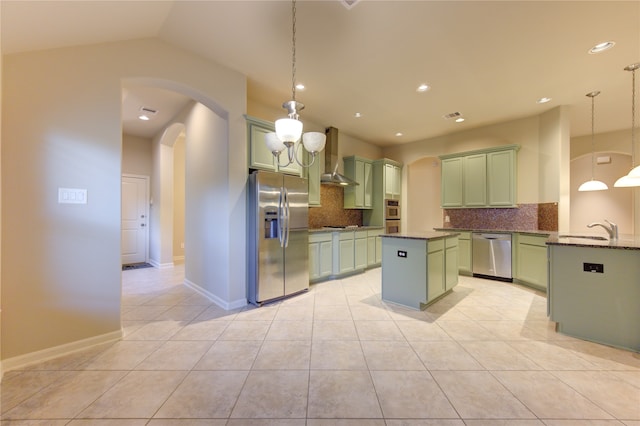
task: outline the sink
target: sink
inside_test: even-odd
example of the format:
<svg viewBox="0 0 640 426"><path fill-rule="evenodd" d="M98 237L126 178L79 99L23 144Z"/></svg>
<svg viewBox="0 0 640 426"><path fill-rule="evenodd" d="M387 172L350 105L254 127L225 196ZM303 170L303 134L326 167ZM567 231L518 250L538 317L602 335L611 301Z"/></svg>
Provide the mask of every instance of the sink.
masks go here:
<svg viewBox="0 0 640 426"><path fill-rule="evenodd" d="M594 240L603 241L608 241L607 237L598 236L586 235L559 235L558 238L577 238Z"/></svg>

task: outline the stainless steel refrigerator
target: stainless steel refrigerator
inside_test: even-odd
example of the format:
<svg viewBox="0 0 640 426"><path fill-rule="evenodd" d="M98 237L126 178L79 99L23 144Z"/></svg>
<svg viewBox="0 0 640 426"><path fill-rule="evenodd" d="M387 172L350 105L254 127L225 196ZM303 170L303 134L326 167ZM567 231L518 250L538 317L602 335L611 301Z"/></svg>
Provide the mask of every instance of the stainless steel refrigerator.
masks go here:
<svg viewBox="0 0 640 426"><path fill-rule="evenodd" d="M307 179L266 171L255 171L249 177L249 259L248 298L249 302L257 305L305 291L309 289L308 256L308 186Z"/></svg>

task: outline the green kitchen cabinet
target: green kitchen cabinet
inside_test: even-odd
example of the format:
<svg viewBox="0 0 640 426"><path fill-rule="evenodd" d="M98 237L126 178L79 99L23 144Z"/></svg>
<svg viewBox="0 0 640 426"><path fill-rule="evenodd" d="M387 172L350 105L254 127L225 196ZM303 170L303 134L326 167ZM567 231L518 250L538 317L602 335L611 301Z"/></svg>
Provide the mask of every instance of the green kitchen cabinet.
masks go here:
<svg viewBox="0 0 640 426"><path fill-rule="evenodd" d="M390 162L386 162L384 165L384 185L385 191L384 198L387 199L399 200L401 196L401 185L402 179L401 170L401 166L397 164Z"/></svg>
<svg viewBox="0 0 640 426"><path fill-rule="evenodd" d="M463 191L464 207L485 207L487 204L487 156L483 153L478 154L468 155L464 157L464 171L463 176L464 182Z"/></svg>
<svg viewBox="0 0 640 426"><path fill-rule="evenodd" d="M458 265L459 273L465 275L472 275L472 255L471 236L471 232L460 232L458 239Z"/></svg>
<svg viewBox="0 0 640 426"><path fill-rule="evenodd" d="M373 160L372 208L363 210L363 223L367 226L385 226L384 219L385 199L394 199L399 200L401 196L402 180L402 164L389 159Z"/></svg>
<svg viewBox="0 0 640 426"><path fill-rule="evenodd" d="M488 204L493 207L511 207L516 205L516 189L515 168L516 164L515 159L515 150L511 149L507 150L487 153L487 182Z"/></svg>
<svg viewBox="0 0 640 426"><path fill-rule="evenodd" d="M443 208L453 208L462 207L464 202L463 197L463 167L464 157L456 157L442 160L441 167L441 204Z"/></svg>
<svg viewBox="0 0 640 426"><path fill-rule="evenodd" d="M441 207L446 208L464 208L515 207L517 202L516 193L516 168L517 162L516 153L519 148L518 144L475 151L440 156L441 162Z"/></svg>
<svg viewBox="0 0 640 426"><path fill-rule="evenodd" d="M448 291L458 284L459 262L459 241L458 237L449 237L445 239L445 265L444 290Z"/></svg>
<svg viewBox="0 0 640 426"><path fill-rule="evenodd" d="M373 230L367 230L367 267L372 267L377 266L381 264L382 254L382 249L381 242L382 238L379 236L384 233L384 229L377 229Z"/></svg>
<svg viewBox="0 0 640 426"><path fill-rule="evenodd" d="M274 157L265 144L265 134L276 130L273 123L253 117L245 115L247 126L248 142L249 160L248 169L258 169L274 171L299 176L303 176L303 169L295 160L289 165L285 167L279 167ZM287 153L287 149L280 153L279 159L280 163L284 163L288 162Z"/></svg>
<svg viewBox="0 0 640 426"><path fill-rule="evenodd" d="M311 281L321 279L332 275L333 269L333 246L331 233L311 233L309 236L309 273Z"/></svg>
<svg viewBox="0 0 640 426"><path fill-rule="evenodd" d="M445 292L445 276L446 272L445 265L445 260L444 239L440 239L428 243L427 248L427 270L428 278L427 301L434 300Z"/></svg>
<svg viewBox="0 0 640 426"><path fill-rule="evenodd" d="M453 236L434 238L410 238L389 236L385 235L382 239L382 296L383 300L396 303L416 309L422 309L448 292L458 283L457 248L458 236Z"/></svg>
<svg viewBox="0 0 640 426"><path fill-rule="evenodd" d="M358 185L352 186L348 186L344 188L344 208L353 209L372 209L373 185L373 169L371 160L355 156L351 156L343 158L344 168L344 174L358 183Z"/></svg>
<svg viewBox="0 0 640 426"><path fill-rule="evenodd" d="M312 165L307 169L308 187L309 188L308 195L308 202L310 207L317 207L321 206L320 188L321 184L321 175L324 168L324 156L320 152L316 157ZM310 161L310 157L307 153L308 161Z"/></svg>
<svg viewBox="0 0 640 426"><path fill-rule="evenodd" d="M367 268L368 264L368 236L366 230L359 231L355 231L354 234L354 270L362 270Z"/></svg>
<svg viewBox="0 0 640 426"><path fill-rule="evenodd" d="M582 246L549 244L549 291L547 297L549 304L550 319L557 323L557 332L571 336L640 353L640 310L637 305L640 298L640 252L634 244L626 248L612 248L605 246Z"/></svg>
<svg viewBox="0 0 640 426"><path fill-rule="evenodd" d="M515 281L546 292L547 290L548 270L547 247L546 242L549 236L548 234L536 235L520 233L513 234L515 246L515 261L513 267Z"/></svg>
<svg viewBox="0 0 640 426"><path fill-rule="evenodd" d="M247 128L249 151L249 168L276 171L277 169L274 157L265 144L265 134L271 132L275 131L274 124L254 117L245 116L247 124Z"/></svg>
<svg viewBox="0 0 640 426"><path fill-rule="evenodd" d="M346 274L355 271L355 245L352 231L344 233L339 233L337 256L337 264L333 265L338 267L337 274Z"/></svg>

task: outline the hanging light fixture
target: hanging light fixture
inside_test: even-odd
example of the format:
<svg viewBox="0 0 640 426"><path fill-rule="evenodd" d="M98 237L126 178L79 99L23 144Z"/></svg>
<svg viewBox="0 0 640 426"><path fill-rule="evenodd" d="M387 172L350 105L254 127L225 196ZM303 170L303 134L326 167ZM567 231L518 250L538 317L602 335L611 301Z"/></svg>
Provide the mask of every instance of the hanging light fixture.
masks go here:
<svg viewBox="0 0 640 426"><path fill-rule="evenodd" d="M594 191L607 190L608 186L604 182L600 181L594 179L595 159L595 145L594 141L595 137L594 130L595 113L594 104L595 97L601 93L598 91L594 91L585 95L591 98L591 146L592 150L591 167L591 180L587 181L580 185L577 191Z"/></svg>
<svg viewBox="0 0 640 426"><path fill-rule="evenodd" d="M632 169L628 174L621 177L614 183L614 187L635 187L640 186L640 166L635 166L635 92L636 94L635 85L635 71L640 67L640 63L634 63L624 68L625 71L632 71L632 113L631 136Z"/></svg>
<svg viewBox="0 0 640 426"><path fill-rule="evenodd" d="M276 120L275 125L276 132L270 132L265 135L265 143L276 159L280 167L285 167L293 163L294 161L303 167L308 167L312 165L318 153L324 149L326 138L325 133L317 132L308 132L303 134L303 125L299 118L299 112L304 108L304 104L296 101L296 0L292 0L292 99L283 103L282 107L287 110L289 117ZM298 157L298 152L301 144L311 155L312 159L308 164L304 164ZM285 164L280 164L280 153L286 149L287 151L287 159ZM298 143L302 137L302 144Z"/></svg>

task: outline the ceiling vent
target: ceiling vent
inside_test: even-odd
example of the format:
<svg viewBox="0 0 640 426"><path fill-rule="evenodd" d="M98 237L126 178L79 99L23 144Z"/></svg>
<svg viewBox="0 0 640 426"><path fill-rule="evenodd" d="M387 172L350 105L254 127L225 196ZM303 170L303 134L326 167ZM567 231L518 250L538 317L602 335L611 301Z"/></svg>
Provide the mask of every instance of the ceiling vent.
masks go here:
<svg viewBox="0 0 640 426"><path fill-rule="evenodd" d="M140 113L143 114L150 116L156 115L158 111L147 107L141 106L140 109Z"/></svg>
<svg viewBox="0 0 640 426"><path fill-rule="evenodd" d="M450 113L443 116L443 118L448 120L451 119L455 119L460 117L463 115L459 112L452 112L454 113Z"/></svg>
<svg viewBox="0 0 640 426"><path fill-rule="evenodd" d="M342 5L346 8L349 9L350 9L356 5L360 0L341 0Z"/></svg>

